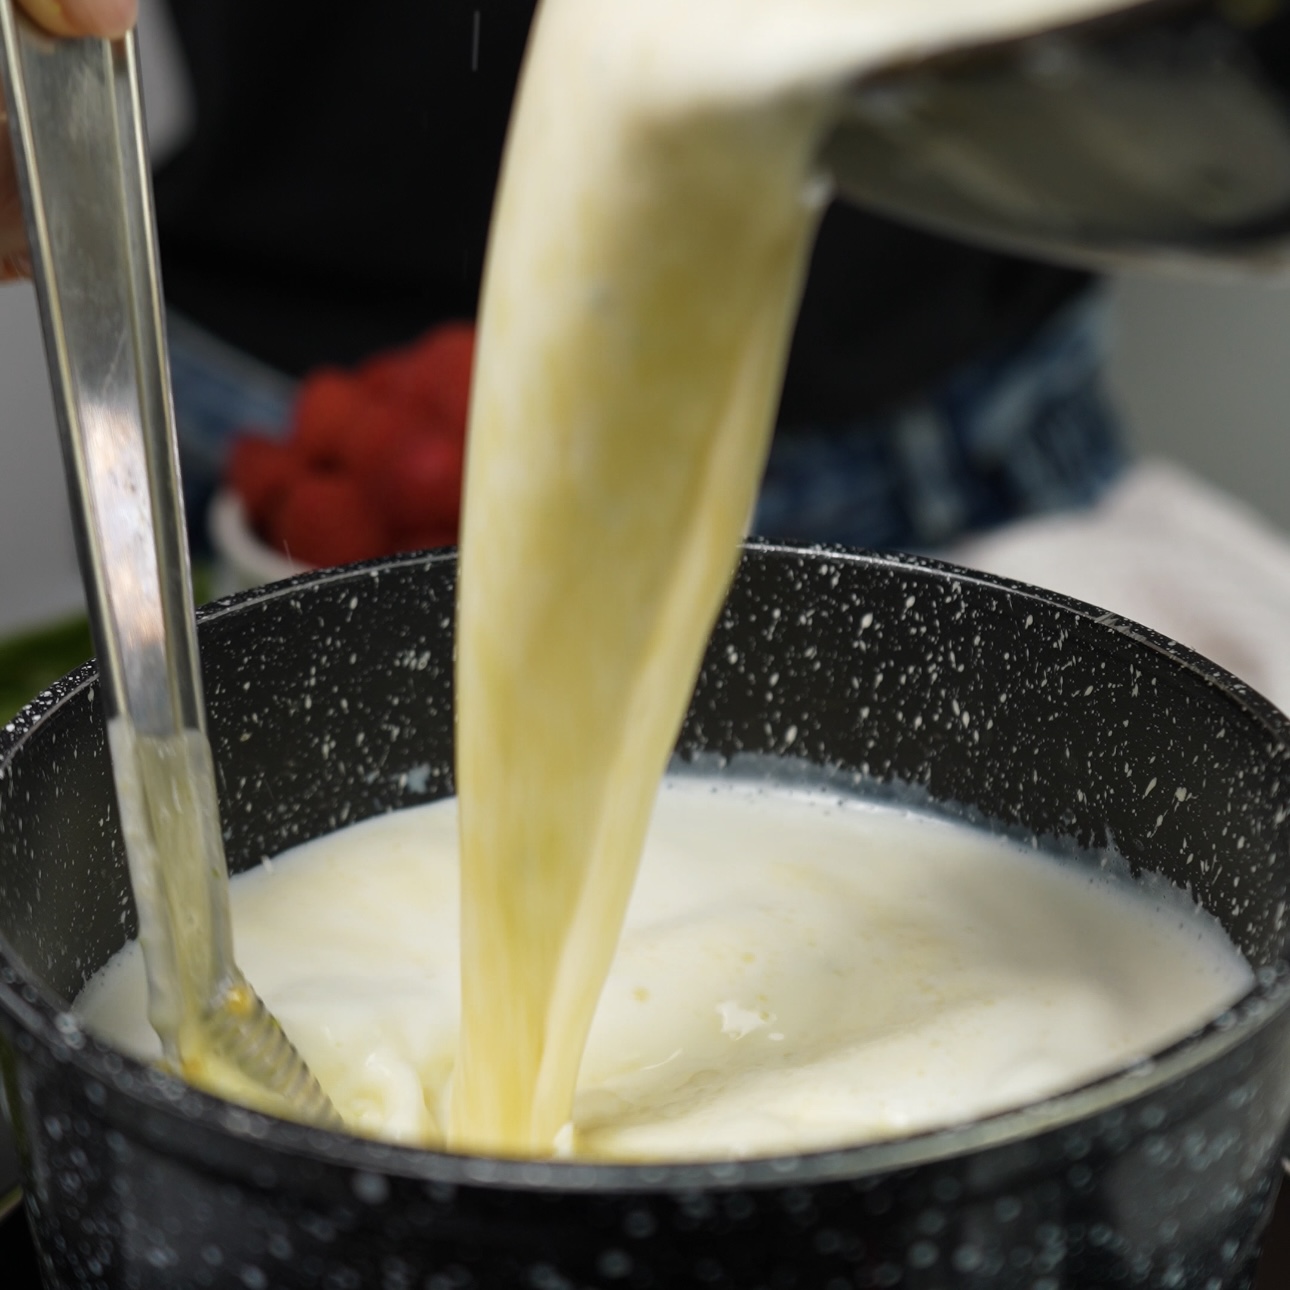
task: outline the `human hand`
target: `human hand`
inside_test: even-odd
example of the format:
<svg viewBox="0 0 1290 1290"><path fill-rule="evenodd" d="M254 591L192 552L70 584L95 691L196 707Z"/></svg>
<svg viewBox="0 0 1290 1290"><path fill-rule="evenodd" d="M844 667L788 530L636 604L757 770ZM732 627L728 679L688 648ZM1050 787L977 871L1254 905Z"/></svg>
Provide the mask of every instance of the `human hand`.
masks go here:
<svg viewBox="0 0 1290 1290"><path fill-rule="evenodd" d="M137 14L137 0L16 0L32 20L55 35L117 38L133 28ZM31 272L21 205L6 122L0 125L0 274L0 281L29 277Z"/></svg>

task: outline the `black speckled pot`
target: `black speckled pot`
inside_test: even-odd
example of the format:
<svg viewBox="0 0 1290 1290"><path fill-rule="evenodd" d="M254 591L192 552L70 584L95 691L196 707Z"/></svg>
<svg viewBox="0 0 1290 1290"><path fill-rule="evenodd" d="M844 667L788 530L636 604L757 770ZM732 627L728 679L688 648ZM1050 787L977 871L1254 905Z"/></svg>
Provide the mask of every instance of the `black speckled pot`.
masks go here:
<svg viewBox="0 0 1290 1290"><path fill-rule="evenodd" d="M423 1288L724 1287L902 1287L906 1290L1234 1290L1248 1286L1290 1113L1290 977L1284 964L1290 877L1290 722L1213 666L1136 627L1052 596L914 561L754 546L719 625L680 746L681 755L771 753L822 764L879 792L915 793L943 811L1071 848L1117 845L1132 863L1188 886L1222 922L1258 970L1258 988L1229 1014L1151 1063L1028 1110L894 1144L741 1164L611 1167L496 1162L409 1151L271 1121L207 1098L85 1037L62 1009L133 928L92 670L78 672L32 706L0 736L0 1049L24 1162L28 1208L50 1286L282 1286ZM203 615L203 652L231 863L240 870L289 845L364 816L450 792L453 559L412 557L300 580L229 602Z"/></svg>

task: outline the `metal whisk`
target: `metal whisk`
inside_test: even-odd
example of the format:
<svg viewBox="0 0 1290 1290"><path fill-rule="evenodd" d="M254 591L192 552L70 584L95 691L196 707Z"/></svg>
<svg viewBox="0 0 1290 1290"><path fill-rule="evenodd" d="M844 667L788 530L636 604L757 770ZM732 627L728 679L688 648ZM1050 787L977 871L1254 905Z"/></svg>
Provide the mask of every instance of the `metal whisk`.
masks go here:
<svg viewBox="0 0 1290 1290"><path fill-rule="evenodd" d="M91 625L98 657L118 800L149 982L149 1007L169 1064L195 1082L225 1089L230 1082L254 1105L314 1123L340 1126L333 1105L234 962L225 861L211 751L206 735L160 289L150 179L134 40L54 40L14 13L12 0L0 0L5 89Z"/></svg>

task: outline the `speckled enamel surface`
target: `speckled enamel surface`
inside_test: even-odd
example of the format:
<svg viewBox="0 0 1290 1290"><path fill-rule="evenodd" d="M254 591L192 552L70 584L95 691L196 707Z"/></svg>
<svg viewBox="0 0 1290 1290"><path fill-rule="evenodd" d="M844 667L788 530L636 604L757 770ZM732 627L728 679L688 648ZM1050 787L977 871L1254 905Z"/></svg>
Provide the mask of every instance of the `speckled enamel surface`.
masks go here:
<svg viewBox="0 0 1290 1290"><path fill-rule="evenodd" d="M910 560L752 547L718 628L678 751L683 759L783 755L870 793L916 803L1063 851L1107 849L1192 891L1225 926L1258 970L1258 988L1227 1016L1152 1062L1039 1107L900 1143L767 1161L670 1167L521 1164L439 1156L296 1128L223 1105L105 1049L78 1029L62 1006L133 928L91 670L71 676L0 732L0 1053L23 1151L28 1203L51 1286L503 1287L901 1287L905 1290L1240 1290L1247 1285L1290 1113L1290 981L1285 964L1290 873L1290 727L1279 713L1213 667L1141 629L1058 598ZM412 556L281 585L216 607L203 616L202 649L230 860L236 869L345 822L450 792L453 559Z"/></svg>

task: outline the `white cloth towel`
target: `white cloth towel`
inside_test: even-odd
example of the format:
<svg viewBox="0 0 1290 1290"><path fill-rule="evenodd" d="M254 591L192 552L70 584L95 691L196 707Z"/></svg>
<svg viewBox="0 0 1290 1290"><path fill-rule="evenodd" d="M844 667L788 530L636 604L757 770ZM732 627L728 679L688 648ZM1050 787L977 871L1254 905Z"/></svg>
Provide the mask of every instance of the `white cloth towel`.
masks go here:
<svg viewBox="0 0 1290 1290"><path fill-rule="evenodd" d="M1094 604L1157 630L1219 663L1286 711L1290 705L1290 540L1248 508L1171 463L1150 460L1134 467L1096 506L1086 511L1032 519L961 543L942 554L952 562L1048 588Z"/></svg>

